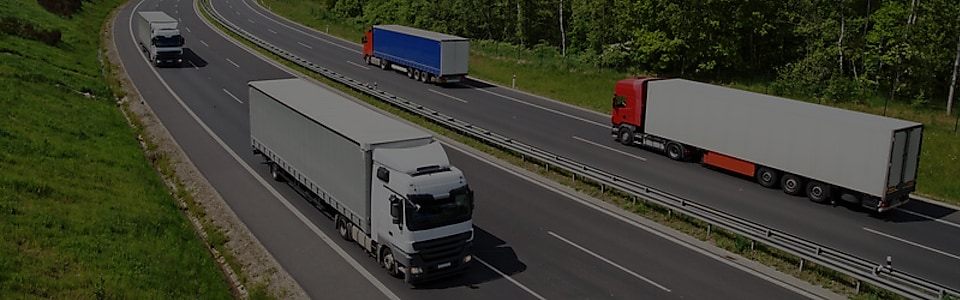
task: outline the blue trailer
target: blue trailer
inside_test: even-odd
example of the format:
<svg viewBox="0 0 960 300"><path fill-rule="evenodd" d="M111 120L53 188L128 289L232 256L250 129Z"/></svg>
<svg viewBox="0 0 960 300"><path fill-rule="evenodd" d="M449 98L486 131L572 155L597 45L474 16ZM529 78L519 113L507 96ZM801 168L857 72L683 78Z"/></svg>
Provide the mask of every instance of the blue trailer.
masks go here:
<svg viewBox="0 0 960 300"><path fill-rule="evenodd" d="M469 46L469 40L461 37L397 25L375 25L368 30L362 42L364 46L363 58L366 63L380 66L384 70L391 69L406 73L408 77L425 82L447 83L460 82L464 81L468 72Z"/></svg>

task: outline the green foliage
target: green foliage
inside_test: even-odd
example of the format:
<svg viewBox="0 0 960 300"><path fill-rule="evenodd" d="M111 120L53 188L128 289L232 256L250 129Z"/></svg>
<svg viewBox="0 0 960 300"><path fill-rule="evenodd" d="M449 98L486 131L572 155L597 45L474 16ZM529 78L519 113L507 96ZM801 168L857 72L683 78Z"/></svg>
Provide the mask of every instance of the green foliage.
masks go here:
<svg viewBox="0 0 960 300"><path fill-rule="evenodd" d="M47 45L42 37L20 34L0 34L0 150L0 233L0 299L36 298L117 298L122 299L201 298L227 299L232 296L228 285L211 258L139 147L135 134L117 108L98 59L100 27L112 9L124 2L119 0L88 2L74 10L70 18L61 18L47 12L35 1L0 1L0 17L14 19L18 23L63 32L55 48ZM61 2L53 4L61 15L75 4Z"/></svg>

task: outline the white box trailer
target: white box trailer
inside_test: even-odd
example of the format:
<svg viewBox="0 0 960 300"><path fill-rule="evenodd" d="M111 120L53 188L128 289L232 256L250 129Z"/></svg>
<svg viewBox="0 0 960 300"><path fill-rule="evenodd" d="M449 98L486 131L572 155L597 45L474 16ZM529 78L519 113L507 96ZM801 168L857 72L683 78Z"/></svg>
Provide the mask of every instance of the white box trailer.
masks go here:
<svg viewBox="0 0 960 300"><path fill-rule="evenodd" d="M309 194L308 200L319 202L337 212L336 226L344 238L357 241L384 265L394 275L405 274L408 281L416 283L464 271L471 258L469 251L473 232L471 220L473 196L461 171L450 164L442 146L430 133L376 112L325 88L301 79L249 81L249 105L251 142L254 152L262 155L268 162L275 180L289 179L299 184L295 185Z"/></svg>
<svg viewBox="0 0 960 300"><path fill-rule="evenodd" d="M890 118L681 79L658 79L652 80L632 79L624 85L634 85L634 94L643 99L640 111L642 134L660 142L671 142L704 153L704 162L750 176L757 176L759 181L774 186L783 184L786 192L798 193L794 184L815 181L842 188L841 192L858 196L856 200L872 209L882 211L903 203L915 188L923 126L919 123ZM799 178L800 182L782 181L791 178Z"/></svg>

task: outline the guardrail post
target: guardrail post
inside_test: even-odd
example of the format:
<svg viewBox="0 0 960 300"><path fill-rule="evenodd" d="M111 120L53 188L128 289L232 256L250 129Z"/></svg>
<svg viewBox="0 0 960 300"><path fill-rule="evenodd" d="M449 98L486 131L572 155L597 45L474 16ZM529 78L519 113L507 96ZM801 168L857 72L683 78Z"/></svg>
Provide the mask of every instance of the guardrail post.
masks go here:
<svg viewBox="0 0 960 300"><path fill-rule="evenodd" d="M803 272L804 265L805 261L802 257L800 260L799 268L799 272Z"/></svg>
<svg viewBox="0 0 960 300"><path fill-rule="evenodd" d="M513 74L512 79L512 88L516 89L516 74Z"/></svg>
<svg viewBox="0 0 960 300"><path fill-rule="evenodd" d="M710 235L712 230L712 224L709 224L708 222L707 227L707 237L708 239Z"/></svg>

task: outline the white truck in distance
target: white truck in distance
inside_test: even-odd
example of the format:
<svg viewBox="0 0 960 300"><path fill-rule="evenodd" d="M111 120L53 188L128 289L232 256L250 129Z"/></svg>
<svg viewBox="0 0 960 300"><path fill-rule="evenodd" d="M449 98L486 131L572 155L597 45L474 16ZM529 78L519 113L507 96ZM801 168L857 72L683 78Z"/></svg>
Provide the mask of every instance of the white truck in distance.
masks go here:
<svg viewBox="0 0 960 300"><path fill-rule="evenodd" d="M376 259L392 275L414 284L464 272L471 260L473 195L462 172L450 164L442 146L430 133L376 112L320 86L301 79L249 81L249 108L252 151L263 156L275 181L287 181L312 203L334 212L336 227L342 238L356 242Z"/></svg>
<svg viewBox="0 0 960 300"><path fill-rule="evenodd" d="M178 26L178 21L165 13L160 11L144 11L138 12L137 33L137 38L140 45L147 54L151 62L156 66L166 65L179 66L182 62L184 39L181 35Z"/></svg>

